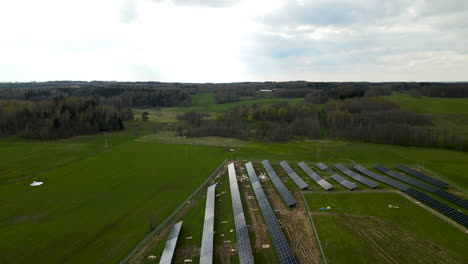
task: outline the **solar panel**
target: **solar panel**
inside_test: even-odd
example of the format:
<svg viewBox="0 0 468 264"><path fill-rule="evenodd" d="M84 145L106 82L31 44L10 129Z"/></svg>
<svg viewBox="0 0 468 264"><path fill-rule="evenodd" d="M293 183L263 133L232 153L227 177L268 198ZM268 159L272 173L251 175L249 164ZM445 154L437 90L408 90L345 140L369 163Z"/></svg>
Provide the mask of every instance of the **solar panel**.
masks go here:
<svg viewBox="0 0 468 264"><path fill-rule="evenodd" d="M159 263L162 264L170 264L172 261L176 245L180 231L182 224L182 220L174 225L173 226L170 231L161 258Z"/></svg>
<svg viewBox="0 0 468 264"><path fill-rule="evenodd" d="M402 171L414 177L431 184L440 188L446 188L448 187L448 183L435 179L424 174L418 171L414 170L402 165L399 164L394 167L401 171Z"/></svg>
<svg viewBox="0 0 468 264"><path fill-rule="evenodd" d="M405 191L405 193L420 201L445 215L461 224L465 227L468 227L468 216L462 213L431 197L419 191L412 188L409 189Z"/></svg>
<svg viewBox="0 0 468 264"><path fill-rule="evenodd" d="M245 164L255 195L270 234L275 248L277 253L278 257L280 263L296 263L295 259L284 234L282 230L271 206L262 188L251 162Z"/></svg>
<svg viewBox="0 0 468 264"><path fill-rule="evenodd" d="M332 185L321 177L316 173L308 166L303 162L299 162L297 165L313 180L323 188L323 189L328 190L334 187Z"/></svg>
<svg viewBox="0 0 468 264"><path fill-rule="evenodd" d="M297 202L294 198L290 192L278 176L272 167L268 160L264 160L263 162L262 160L262 164L275 187L288 207L294 206Z"/></svg>
<svg viewBox="0 0 468 264"><path fill-rule="evenodd" d="M244 264L253 264L254 260L251 247L248 231L244 214L240 195L234 166L234 163L229 163L228 167L231 195L233 210L234 219L236 231L237 244L239 257L239 263Z"/></svg>
<svg viewBox="0 0 468 264"><path fill-rule="evenodd" d="M364 177L359 174L352 171L342 164L336 164L335 167L339 170L346 175L363 184L371 188L375 188L379 186L380 185L376 182L371 180Z"/></svg>
<svg viewBox="0 0 468 264"><path fill-rule="evenodd" d="M213 260L213 242L214 220L215 198L215 191L216 185L213 185L207 188L207 198L206 203L204 224L203 228L202 241L200 253L200 259L199 264L211 264Z"/></svg>
<svg viewBox="0 0 468 264"><path fill-rule="evenodd" d="M468 209L468 201L460 197L445 191L441 189L431 185L401 174L389 169L379 164L374 167L378 170L392 177L409 184L434 194L444 199L465 209Z"/></svg>
<svg viewBox="0 0 468 264"><path fill-rule="evenodd" d="M350 190L353 190L358 187L357 186L355 183L349 181L343 177L337 174L334 174L330 177L332 178L339 183L345 187Z"/></svg>
<svg viewBox="0 0 468 264"><path fill-rule="evenodd" d="M461 224L466 227L468 227L468 216L441 202L419 191L414 189L407 185L403 183L397 182L385 176L380 175L371 171L360 165L356 165L354 168L371 177L375 179L383 182L400 190L404 192L434 209L438 211Z"/></svg>
<svg viewBox="0 0 468 264"><path fill-rule="evenodd" d="M323 171L329 168L328 167L328 166L321 162L317 163L316 165L319 169Z"/></svg>
<svg viewBox="0 0 468 264"><path fill-rule="evenodd" d="M369 170L361 165L357 165L353 168L368 176L374 179L382 182L393 187L399 189L397 190L405 191L409 189L410 188L408 185L401 183L397 181L381 175Z"/></svg>
<svg viewBox="0 0 468 264"><path fill-rule="evenodd" d="M287 162L283 161L279 163L283 169L288 175L295 183L300 189L305 189L309 187L307 183L295 173L293 169L291 168Z"/></svg>

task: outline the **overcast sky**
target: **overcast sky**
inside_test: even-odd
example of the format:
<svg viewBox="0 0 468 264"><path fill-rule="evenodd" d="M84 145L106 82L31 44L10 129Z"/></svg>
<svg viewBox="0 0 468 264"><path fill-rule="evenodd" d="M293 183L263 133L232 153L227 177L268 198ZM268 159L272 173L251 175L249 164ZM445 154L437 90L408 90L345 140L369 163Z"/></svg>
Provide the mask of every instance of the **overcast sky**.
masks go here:
<svg viewBox="0 0 468 264"><path fill-rule="evenodd" d="M307 80L312 81L468 81L468 0L224 0L0 0L0 81L95 80L206 82L265 81Z"/></svg>

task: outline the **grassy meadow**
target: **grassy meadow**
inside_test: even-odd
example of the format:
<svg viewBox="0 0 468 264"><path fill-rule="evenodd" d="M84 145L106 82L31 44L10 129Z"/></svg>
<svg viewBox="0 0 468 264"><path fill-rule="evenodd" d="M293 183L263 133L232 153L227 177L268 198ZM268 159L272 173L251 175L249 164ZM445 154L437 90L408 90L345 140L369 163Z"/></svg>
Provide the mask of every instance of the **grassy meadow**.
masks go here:
<svg viewBox="0 0 468 264"><path fill-rule="evenodd" d="M119 261L142 240L149 231L151 221L155 226L162 221L191 193L198 187L229 154L222 148L201 146L197 147L128 141L90 157L66 164L36 176L32 179L45 182L44 186L34 187L29 186L30 179L0 186L0 232L2 236L0 243L0 263L28 263L33 261L39 263L115 263ZM3 152L5 164L15 167L21 155L9 156ZM38 156L29 159L40 164L43 153L38 152ZM47 169L47 164L42 164L37 170ZM54 167L53 157L47 158ZM61 144L68 145L66 141Z"/></svg>
<svg viewBox="0 0 468 264"><path fill-rule="evenodd" d="M394 93L390 96L383 97L398 103L401 108L410 110L422 114L429 115L433 120L436 126L448 129L459 135L466 137L468 137L468 98L448 98L428 97L424 96L420 98L415 98L408 94L404 93Z"/></svg>
<svg viewBox="0 0 468 264"><path fill-rule="evenodd" d="M468 253L465 249L466 234L445 222L401 195L396 193L350 193L305 194L305 198L311 211L327 260L331 263L377 263L391 261L398 263L466 263L468 259ZM331 210L319 211L318 207L331 206ZM388 208L388 204L400 207L398 209Z"/></svg>

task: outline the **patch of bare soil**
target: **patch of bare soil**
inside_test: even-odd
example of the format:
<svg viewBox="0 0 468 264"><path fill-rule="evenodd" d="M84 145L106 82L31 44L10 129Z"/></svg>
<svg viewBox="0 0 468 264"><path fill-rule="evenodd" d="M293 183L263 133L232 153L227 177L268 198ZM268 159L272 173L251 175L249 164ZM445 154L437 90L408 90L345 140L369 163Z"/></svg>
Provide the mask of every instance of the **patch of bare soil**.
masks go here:
<svg viewBox="0 0 468 264"><path fill-rule="evenodd" d="M316 238L310 223L304 203L299 192L293 193L297 203L296 207L292 209L287 208L277 190L273 187L271 183L263 182L262 185L269 200L274 210L289 241L292 250L298 263L322 263L322 261Z"/></svg>
<svg viewBox="0 0 468 264"><path fill-rule="evenodd" d="M463 260L448 250L440 247L427 240L420 238L416 235L382 219L370 216L353 216L344 214L338 216L339 222L344 228L362 239L368 242L370 249L367 251L382 263L398 264L399 263L438 263L449 264L464 263Z"/></svg>
<svg viewBox="0 0 468 264"><path fill-rule="evenodd" d="M231 243L222 243L222 242L214 245L216 248L215 252L217 253L217 259L218 263L227 264L232 264L231 259L233 254L237 254L237 246ZM234 249L234 251L231 250Z"/></svg>
<svg viewBox="0 0 468 264"><path fill-rule="evenodd" d="M173 258L172 263L184 263L186 259L190 259L194 262L198 262L199 261L200 251L200 247L192 246L188 246L183 248L178 248L175 251Z"/></svg>

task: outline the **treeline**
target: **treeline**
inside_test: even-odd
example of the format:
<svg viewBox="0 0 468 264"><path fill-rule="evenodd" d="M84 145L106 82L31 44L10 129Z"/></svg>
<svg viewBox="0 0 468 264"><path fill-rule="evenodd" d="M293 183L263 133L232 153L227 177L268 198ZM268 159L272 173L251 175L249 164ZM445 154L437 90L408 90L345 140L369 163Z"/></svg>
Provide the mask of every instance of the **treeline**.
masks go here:
<svg viewBox="0 0 468 264"><path fill-rule="evenodd" d="M417 84L412 84L411 86L414 90L419 91L423 95L431 97L438 97L461 98L468 98L468 83L419 83Z"/></svg>
<svg viewBox="0 0 468 264"><path fill-rule="evenodd" d="M323 117L327 119L322 123L327 127L324 131L328 132L327 136L335 139L358 140L358 141L393 144L409 146L445 148L468 151L468 141L445 129L434 127L430 118L424 115L416 114L410 111L399 109L397 105L390 101L380 98L354 98L341 101L333 101L326 104L323 113Z"/></svg>
<svg viewBox="0 0 468 264"><path fill-rule="evenodd" d="M92 133L104 131L114 131L124 129L123 121L133 119L132 111L128 108L119 110L116 107L100 104L94 100L71 97L72 98L58 98L36 102L11 100L9 101L0 101L0 136L6 136L16 134L24 138L43 139L53 139L70 137L74 135Z"/></svg>
<svg viewBox="0 0 468 264"><path fill-rule="evenodd" d="M220 116L215 120L205 120L196 114L191 114L191 118L196 119L196 123L187 118L185 123L178 128L179 134L194 137L210 136L233 137L244 139L253 138L263 141L286 141L298 138L310 138L314 139L325 138L414 146L444 148L468 151L468 141L445 129L435 127L429 117L401 109L393 102L385 99L373 97L361 97L342 100L332 100L326 103L323 109L319 110L312 104L307 102L295 105L284 103L272 105L255 105L234 107L224 114Z"/></svg>

